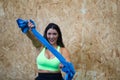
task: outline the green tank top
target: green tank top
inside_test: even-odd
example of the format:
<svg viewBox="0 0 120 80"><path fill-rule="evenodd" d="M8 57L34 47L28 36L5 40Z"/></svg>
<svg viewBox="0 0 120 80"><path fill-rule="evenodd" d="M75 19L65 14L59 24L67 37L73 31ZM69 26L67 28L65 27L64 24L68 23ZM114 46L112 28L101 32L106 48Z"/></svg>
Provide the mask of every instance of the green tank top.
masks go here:
<svg viewBox="0 0 120 80"><path fill-rule="evenodd" d="M55 71L59 71L61 69L59 67L60 61L55 57L51 59L48 59L45 55L45 49L47 48L43 48L43 49L39 55L37 56L36 61L38 69L43 70ZM57 49L58 52L60 50L60 46L58 46Z"/></svg>

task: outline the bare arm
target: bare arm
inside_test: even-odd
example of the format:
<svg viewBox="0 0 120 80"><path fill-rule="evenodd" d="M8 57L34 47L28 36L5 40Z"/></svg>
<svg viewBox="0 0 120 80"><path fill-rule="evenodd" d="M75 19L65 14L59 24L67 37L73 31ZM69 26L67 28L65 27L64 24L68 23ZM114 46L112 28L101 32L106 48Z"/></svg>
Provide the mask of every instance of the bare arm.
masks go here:
<svg viewBox="0 0 120 80"><path fill-rule="evenodd" d="M69 51L65 48L61 48L61 51L60 49L61 53L66 60L67 62L71 62L70 55ZM64 66L62 63L58 66L61 68ZM63 75L65 75L64 73Z"/></svg>
<svg viewBox="0 0 120 80"><path fill-rule="evenodd" d="M72 61L70 59L70 52L65 48L61 48L61 52L62 54L68 62Z"/></svg>
<svg viewBox="0 0 120 80"><path fill-rule="evenodd" d="M40 48L42 45L32 33L30 30L29 30L26 34L28 38L32 41L33 45L37 48Z"/></svg>
<svg viewBox="0 0 120 80"><path fill-rule="evenodd" d="M42 46L42 45L34 35L32 34L31 29L32 28L35 26L29 21L28 24L29 29L30 28L26 34L30 40L31 40L34 46L38 49Z"/></svg>

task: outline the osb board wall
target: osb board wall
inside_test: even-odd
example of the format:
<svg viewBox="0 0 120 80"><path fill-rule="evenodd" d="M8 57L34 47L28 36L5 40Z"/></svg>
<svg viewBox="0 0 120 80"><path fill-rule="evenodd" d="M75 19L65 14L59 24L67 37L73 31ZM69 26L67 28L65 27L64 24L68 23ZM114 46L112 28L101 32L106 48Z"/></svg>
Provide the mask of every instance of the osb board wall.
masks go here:
<svg viewBox="0 0 120 80"><path fill-rule="evenodd" d="M71 58L76 70L76 73L74 79L77 80L120 80L120 25L120 16L119 18L120 12L120 1L118 0L0 0L0 80L33 80L35 76L34 75L34 68L36 53L36 51L31 42L20 30L17 26L16 21L17 18L30 19L32 19L36 22L37 26L37 30L42 34L43 34L44 29L48 23L53 22L59 25L61 29L63 36L64 42L66 46L71 53Z"/></svg>

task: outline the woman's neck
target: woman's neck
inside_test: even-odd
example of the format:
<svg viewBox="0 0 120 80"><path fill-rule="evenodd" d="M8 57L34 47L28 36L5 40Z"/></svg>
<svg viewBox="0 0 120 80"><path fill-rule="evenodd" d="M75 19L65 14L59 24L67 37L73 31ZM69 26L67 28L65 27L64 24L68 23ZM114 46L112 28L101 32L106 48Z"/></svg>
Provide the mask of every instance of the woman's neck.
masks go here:
<svg viewBox="0 0 120 80"><path fill-rule="evenodd" d="M57 48L58 45L56 44L51 46L55 47L53 48Z"/></svg>

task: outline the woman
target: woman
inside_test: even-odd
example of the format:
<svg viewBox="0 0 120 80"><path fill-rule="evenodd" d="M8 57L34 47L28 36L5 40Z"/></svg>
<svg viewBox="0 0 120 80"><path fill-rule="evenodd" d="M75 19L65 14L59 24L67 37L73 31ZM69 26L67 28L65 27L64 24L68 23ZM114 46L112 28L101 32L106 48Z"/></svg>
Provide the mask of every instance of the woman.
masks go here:
<svg viewBox="0 0 120 80"><path fill-rule="evenodd" d="M33 27L35 26L30 22L28 22L28 25L30 29L27 34L27 36L31 39L33 43L36 48L37 52L39 53L36 59L36 62L38 70L37 69L38 76L34 79L37 80L63 80L62 75L60 69L60 67L61 69L63 65L60 62L46 47L43 47L41 53L40 50L41 44L39 42L32 34L30 30L31 30L32 26ZM62 35L59 27L57 27L59 26L53 23L49 23L44 32L44 38L58 51L65 57L68 62L70 62L70 55L69 51L65 48L62 38Z"/></svg>

